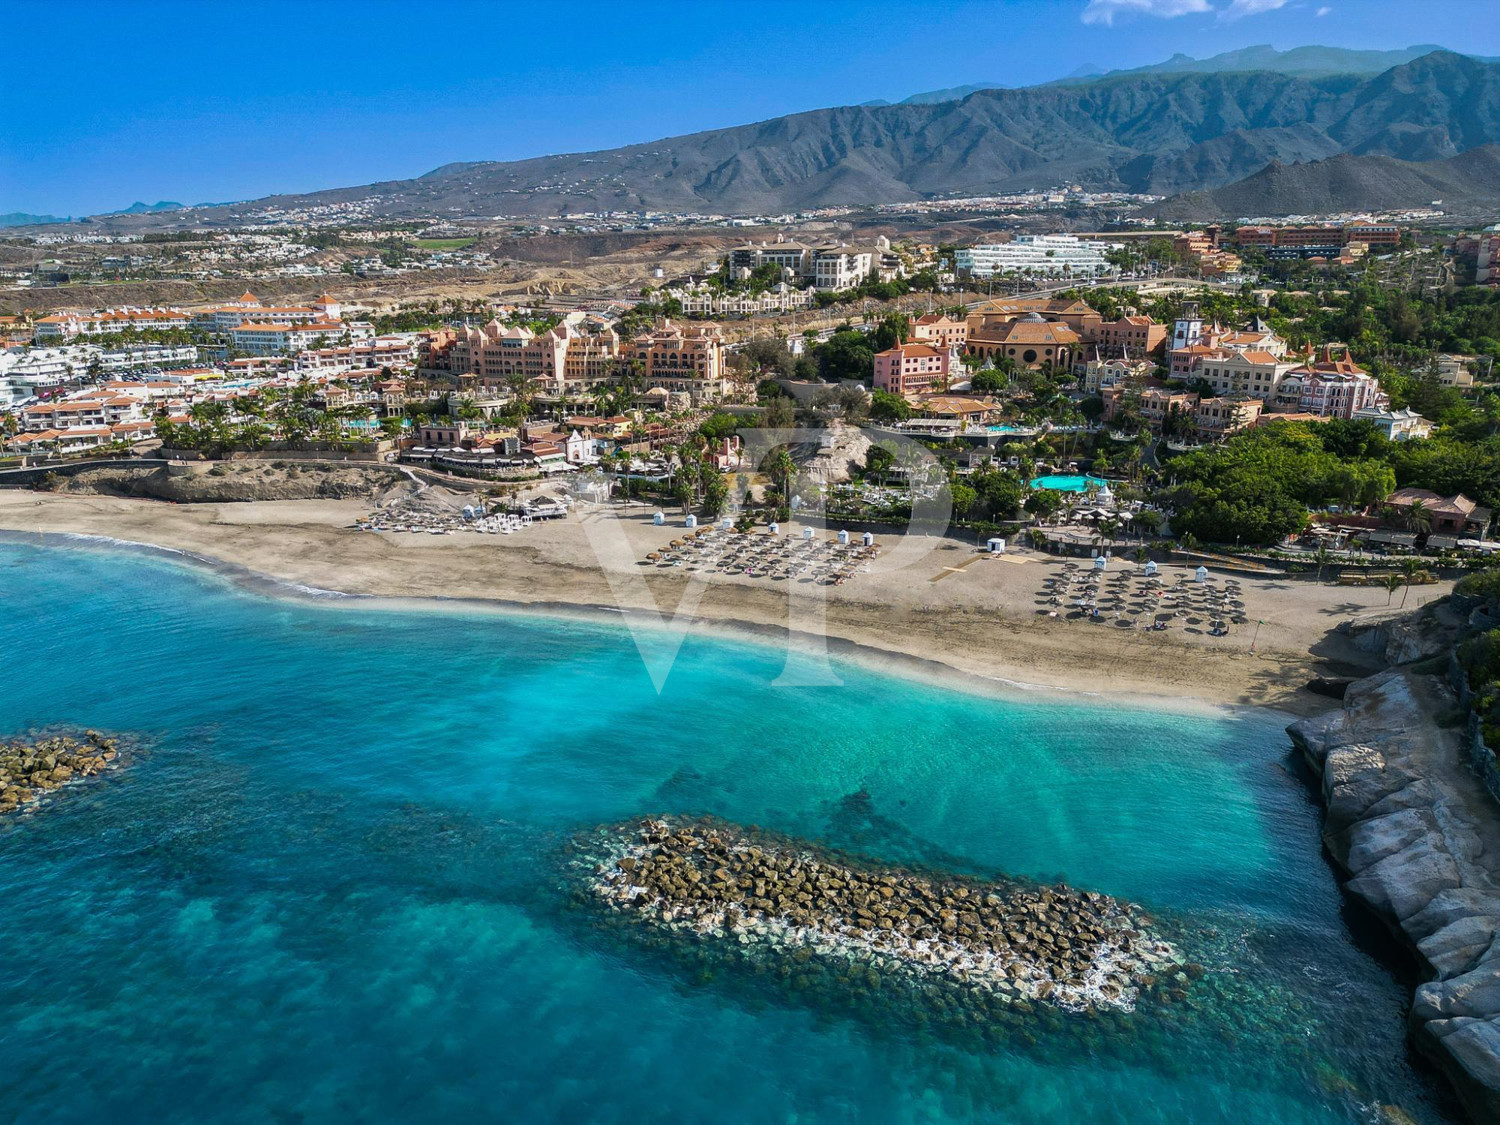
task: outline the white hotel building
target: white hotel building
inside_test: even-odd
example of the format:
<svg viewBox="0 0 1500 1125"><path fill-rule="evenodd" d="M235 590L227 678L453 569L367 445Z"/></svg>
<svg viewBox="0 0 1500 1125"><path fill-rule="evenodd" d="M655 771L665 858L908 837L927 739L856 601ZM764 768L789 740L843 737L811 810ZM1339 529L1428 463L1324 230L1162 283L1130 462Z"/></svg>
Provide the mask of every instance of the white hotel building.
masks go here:
<svg viewBox="0 0 1500 1125"><path fill-rule="evenodd" d="M977 279L1014 273L1051 277L1097 277L1112 272L1113 268L1105 257L1105 252L1118 244L1084 241L1068 235L1018 235L1012 242L984 244L959 249L955 257L958 272Z"/></svg>

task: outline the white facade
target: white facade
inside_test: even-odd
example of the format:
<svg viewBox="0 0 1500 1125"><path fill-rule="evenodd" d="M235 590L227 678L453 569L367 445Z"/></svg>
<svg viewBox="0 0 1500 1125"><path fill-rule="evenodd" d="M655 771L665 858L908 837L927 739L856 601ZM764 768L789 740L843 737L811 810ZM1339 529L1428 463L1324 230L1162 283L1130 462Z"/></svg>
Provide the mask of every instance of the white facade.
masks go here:
<svg viewBox="0 0 1500 1125"><path fill-rule="evenodd" d="M1110 273L1115 268L1105 259L1105 252L1119 245L1082 240L1068 235L1019 235L1010 243L984 244L958 249L955 264L959 272L978 278L1010 273L1049 276L1095 277Z"/></svg>

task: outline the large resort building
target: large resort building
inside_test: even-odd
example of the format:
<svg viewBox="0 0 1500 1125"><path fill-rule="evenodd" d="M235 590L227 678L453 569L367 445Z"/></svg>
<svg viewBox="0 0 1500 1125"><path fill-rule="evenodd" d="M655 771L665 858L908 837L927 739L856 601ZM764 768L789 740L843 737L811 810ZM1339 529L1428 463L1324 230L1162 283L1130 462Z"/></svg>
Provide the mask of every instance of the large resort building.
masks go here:
<svg viewBox="0 0 1500 1125"><path fill-rule="evenodd" d="M181 310L162 307L137 308L127 307L92 313L61 313L40 318L34 324L34 336L38 341L42 341L134 331L183 329L189 327L191 317Z"/></svg>
<svg viewBox="0 0 1500 1125"><path fill-rule="evenodd" d="M1010 242L981 244L958 249L954 264L961 275L979 279L1008 275L1021 275L1055 277L1097 277L1112 272L1114 268L1106 258L1106 251L1116 248L1115 244L1086 241L1070 235L1020 235Z"/></svg>
<svg viewBox="0 0 1500 1125"><path fill-rule="evenodd" d="M746 279L757 270L769 265L778 269L780 279L803 285L811 284L816 290L834 292L849 289L872 277L888 278L900 272L899 264L891 255L889 241L881 237L872 247L856 247L839 244L812 246L793 241L782 240L747 244L730 251L728 263L731 275L740 280Z"/></svg>
<svg viewBox="0 0 1500 1125"><path fill-rule="evenodd" d="M1018 367L1035 368L1046 366L1069 368L1094 360L1118 358L1140 360L1160 352L1167 338L1167 327L1147 317L1130 314L1109 322L1083 301L1037 298L988 301L967 317L964 344L965 352L987 362L1008 359Z"/></svg>
<svg viewBox="0 0 1500 1125"><path fill-rule="evenodd" d="M461 385L497 391L525 383L546 394L576 394L629 370L651 388L688 395L694 403L717 401L725 390L724 341L720 327L710 324L679 325L672 322L625 341L605 325L588 332L565 322L539 334L524 326L507 326L494 319L486 325L468 328L430 343L424 365L429 369L450 372Z"/></svg>

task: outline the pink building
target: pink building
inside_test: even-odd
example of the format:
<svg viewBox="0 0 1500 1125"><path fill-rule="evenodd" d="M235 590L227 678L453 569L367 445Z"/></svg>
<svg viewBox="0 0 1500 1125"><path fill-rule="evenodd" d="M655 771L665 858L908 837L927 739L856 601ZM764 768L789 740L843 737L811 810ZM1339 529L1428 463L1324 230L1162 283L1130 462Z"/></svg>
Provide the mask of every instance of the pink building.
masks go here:
<svg viewBox="0 0 1500 1125"><path fill-rule="evenodd" d="M1321 416L1348 419L1357 411L1370 408L1383 408L1388 402L1376 379L1359 368L1348 356L1347 351L1337 354L1331 346L1324 346L1317 358L1287 373L1276 390L1276 402L1279 409L1309 413Z"/></svg>
<svg viewBox="0 0 1500 1125"><path fill-rule="evenodd" d="M948 350L921 343L901 343L874 356L874 388L899 395L922 393L934 389L944 389L950 374L951 354Z"/></svg>

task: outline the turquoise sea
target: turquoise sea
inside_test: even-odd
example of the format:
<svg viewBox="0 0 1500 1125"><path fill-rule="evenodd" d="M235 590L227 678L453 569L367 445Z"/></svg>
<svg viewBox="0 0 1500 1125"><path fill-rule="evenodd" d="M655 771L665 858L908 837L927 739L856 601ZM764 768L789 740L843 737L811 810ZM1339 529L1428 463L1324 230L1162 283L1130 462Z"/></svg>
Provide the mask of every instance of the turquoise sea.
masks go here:
<svg viewBox="0 0 1500 1125"><path fill-rule="evenodd" d="M1032 692L1004 698L937 687L838 662L843 687L773 688L785 658L775 648L690 638L659 696L628 633L612 625L434 607L271 597L199 568L115 549L0 543L0 735L65 724L134 733L143 745L128 767L0 826L0 1122L1001 1122L1437 1122L1457 1120L1441 1085L1408 1054L1403 1023L1407 989L1383 940L1346 908L1318 846L1319 813L1274 714L1169 713ZM574 832L645 813L709 813L894 861L1055 880L1131 898L1191 933L1209 974L1181 1009L1140 1018L1128 1034L1097 1032L1086 1016L1050 1017L1015 1035L876 1018L808 999L776 981L685 969L679 960L620 942L568 909L559 852Z"/></svg>

